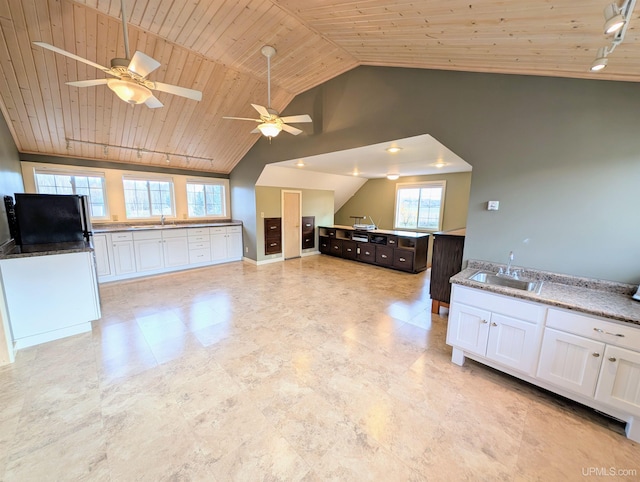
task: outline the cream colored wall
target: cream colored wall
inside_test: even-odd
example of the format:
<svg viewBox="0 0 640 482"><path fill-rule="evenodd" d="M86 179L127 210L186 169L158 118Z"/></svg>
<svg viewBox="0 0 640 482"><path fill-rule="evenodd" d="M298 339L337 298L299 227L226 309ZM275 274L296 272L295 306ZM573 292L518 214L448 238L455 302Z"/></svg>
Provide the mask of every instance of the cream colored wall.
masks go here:
<svg viewBox="0 0 640 482"><path fill-rule="evenodd" d="M256 186L255 190L256 200L257 226L256 225L257 241L257 261L262 261L277 258L281 258L283 254L267 255L264 254L264 218L275 217L282 217L282 211L281 202L283 189L291 189L284 187L274 187ZM318 225L333 225L334 195L333 191L302 189L293 189L302 193L302 216L315 216L316 229ZM318 245L317 228L316 231L316 241L314 249L307 250L303 250L303 253L317 251Z"/></svg>
<svg viewBox="0 0 640 482"><path fill-rule="evenodd" d="M23 161L21 164L26 193L36 193L35 178L34 173L36 169L44 169L100 173L105 176L106 194L109 213L109 219L97 219L92 221L101 223L118 222L128 222L126 216L123 185L122 180L124 175L142 177L152 179L172 179L174 188L174 202L176 216L166 218L171 221L188 219L188 213L186 189L187 179L198 179L197 175L191 176L133 171L114 169L70 166L64 165L38 163ZM226 182L227 206L229 206L229 190L228 179L219 179ZM213 178L201 178L209 181ZM229 209L229 219L232 211Z"/></svg>

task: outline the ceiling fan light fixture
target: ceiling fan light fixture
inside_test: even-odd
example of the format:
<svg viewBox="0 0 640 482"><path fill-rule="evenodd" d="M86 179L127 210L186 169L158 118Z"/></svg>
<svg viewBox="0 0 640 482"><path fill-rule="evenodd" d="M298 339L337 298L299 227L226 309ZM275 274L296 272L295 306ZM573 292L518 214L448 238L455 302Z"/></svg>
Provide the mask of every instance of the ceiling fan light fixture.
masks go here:
<svg viewBox="0 0 640 482"><path fill-rule="evenodd" d="M279 134L282 129L281 125L277 123L262 123L257 127L264 136L269 137L275 137Z"/></svg>
<svg viewBox="0 0 640 482"><path fill-rule="evenodd" d="M595 72L601 71L606 67L608 62L607 55L608 53L606 47L601 47L598 51L596 58L590 67L590 71Z"/></svg>
<svg viewBox="0 0 640 482"><path fill-rule="evenodd" d="M626 21L625 17L621 12L619 8L615 3L611 3L605 7L604 12L605 21L604 28L604 33L608 35L616 32L621 29L624 25Z"/></svg>
<svg viewBox="0 0 640 482"><path fill-rule="evenodd" d="M134 82L120 79L107 79L107 85L119 98L128 103L136 105L146 102L152 95L151 91L147 88Z"/></svg>

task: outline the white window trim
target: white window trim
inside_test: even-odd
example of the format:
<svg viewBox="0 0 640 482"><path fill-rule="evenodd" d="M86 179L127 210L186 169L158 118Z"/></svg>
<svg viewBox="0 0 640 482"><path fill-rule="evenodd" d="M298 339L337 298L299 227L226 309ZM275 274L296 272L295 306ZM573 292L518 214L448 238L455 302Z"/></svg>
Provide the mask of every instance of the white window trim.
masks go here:
<svg viewBox="0 0 640 482"><path fill-rule="evenodd" d="M154 175L152 172L147 175L132 175L126 174L122 176L122 189L125 215L127 219L136 220L154 220L161 219L162 215L154 215L147 217L129 217L126 212L126 198L124 194L125 190L124 184L124 180L152 182L154 181L159 182L166 182L170 183L171 208L172 214L164 217L170 219L177 219L175 193L175 182L173 177L160 175Z"/></svg>
<svg viewBox="0 0 640 482"><path fill-rule="evenodd" d="M101 178L104 204L105 216L91 216L92 220L110 220L109 208L109 204L107 196L106 177L106 173L102 171L83 170L81 169L76 170L74 169L62 169L46 167L37 167L33 169L33 179L36 192L40 194L37 178L37 174L43 174L67 176L93 177L97 177Z"/></svg>
<svg viewBox="0 0 640 482"><path fill-rule="evenodd" d="M437 181L429 181L410 183L397 183L396 185L394 205L394 217L393 221L395 230L413 231L420 232L436 232L442 230L444 210L446 195L446 180L441 180ZM419 228L411 229L397 226L398 191L402 189L419 188L424 188L426 187L442 187L442 195L438 223L438 227L435 229L429 229Z"/></svg>
<svg viewBox="0 0 640 482"><path fill-rule="evenodd" d="M230 197L229 180L222 178L199 178L191 177L186 179L185 188L185 193L187 205L187 213L188 211L188 191L187 186L190 184L197 184L220 185L224 186L224 199L223 214L220 216L211 216L207 215L203 216L191 216L188 214L189 219L230 219Z"/></svg>

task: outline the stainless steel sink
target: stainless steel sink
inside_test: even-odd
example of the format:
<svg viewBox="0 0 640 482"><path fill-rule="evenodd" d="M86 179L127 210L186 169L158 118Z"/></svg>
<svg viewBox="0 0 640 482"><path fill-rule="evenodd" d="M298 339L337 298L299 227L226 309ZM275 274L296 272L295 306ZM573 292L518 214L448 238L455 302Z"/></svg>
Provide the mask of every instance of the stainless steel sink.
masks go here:
<svg viewBox="0 0 640 482"><path fill-rule="evenodd" d="M163 228L166 226L156 225L142 225L140 226L131 226L131 229L158 229Z"/></svg>
<svg viewBox="0 0 640 482"><path fill-rule="evenodd" d="M511 288L527 291L539 293L542 287L543 282L539 281L522 279L516 279L484 271L478 271L469 277L468 279L486 284Z"/></svg>

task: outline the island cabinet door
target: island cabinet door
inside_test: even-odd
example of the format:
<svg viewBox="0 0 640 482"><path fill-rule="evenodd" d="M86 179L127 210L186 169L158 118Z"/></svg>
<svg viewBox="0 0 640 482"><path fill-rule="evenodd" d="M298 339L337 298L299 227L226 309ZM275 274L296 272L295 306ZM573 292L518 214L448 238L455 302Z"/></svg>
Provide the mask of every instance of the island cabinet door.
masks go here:
<svg viewBox="0 0 640 482"><path fill-rule="evenodd" d="M593 397L604 353L604 343L545 327L544 337L539 358L537 377L558 386L589 397Z"/></svg>
<svg viewBox="0 0 640 482"><path fill-rule="evenodd" d="M536 343L536 324L494 313L491 317L486 356L491 359L501 364L525 373L529 373L533 370L538 352L538 343Z"/></svg>
<svg viewBox="0 0 640 482"><path fill-rule="evenodd" d="M451 305L449 316L447 335L447 344L478 355L485 356L489 332L489 321L491 318L491 312L460 303L456 303Z"/></svg>
<svg viewBox="0 0 640 482"><path fill-rule="evenodd" d="M605 351L595 398L600 401L640 417L640 353L615 346L607 345Z"/></svg>

